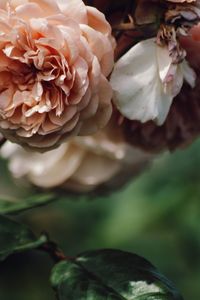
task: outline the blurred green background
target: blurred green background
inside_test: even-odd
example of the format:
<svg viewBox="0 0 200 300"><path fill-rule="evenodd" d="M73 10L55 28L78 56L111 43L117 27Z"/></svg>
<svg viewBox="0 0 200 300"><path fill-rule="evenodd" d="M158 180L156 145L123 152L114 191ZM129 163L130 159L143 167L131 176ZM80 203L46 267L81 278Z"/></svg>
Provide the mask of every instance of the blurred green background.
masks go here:
<svg viewBox="0 0 200 300"><path fill-rule="evenodd" d="M80 197L74 198L67 195L58 197L58 201L44 207L35 209L20 215L20 219L30 226L36 234L46 230L50 235L51 239L55 240L68 255L75 255L83 251L99 248L115 248L134 252L145 257L158 267L160 271L170 278L181 291L185 299L197 300L200 294L200 169L200 141L198 141L186 150L180 150L173 154L165 154L156 159L152 165L135 180L122 189L108 196L98 197ZM24 255L16 255L6 260L0 267L0 300L54 300L55 296L49 285L49 277L53 263L47 255L37 252L30 252ZM1 198L5 195L23 197L33 191L16 185L9 177L5 162L1 161L0 166L0 190Z"/></svg>

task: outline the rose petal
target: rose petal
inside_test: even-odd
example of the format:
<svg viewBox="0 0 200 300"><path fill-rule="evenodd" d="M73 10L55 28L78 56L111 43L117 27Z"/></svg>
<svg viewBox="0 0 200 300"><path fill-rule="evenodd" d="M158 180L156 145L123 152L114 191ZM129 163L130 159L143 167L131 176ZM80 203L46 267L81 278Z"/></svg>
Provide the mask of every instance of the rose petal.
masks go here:
<svg viewBox="0 0 200 300"><path fill-rule="evenodd" d="M126 53L116 64L113 72L111 76L111 82L114 92L114 101L121 113L130 120L137 120L143 123L153 119L158 125L162 125L166 118L173 100L176 95L180 92L184 78L193 86L195 81L195 74L189 67L186 62L178 65L173 64L168 52L167 49L157 46L154 39L148 39L137 44ZM185 74L186 65L190 70L189 76Z"/></svg>
<svg viewBox="0 0 200 300"><path fill-rule="evenodd" d="M76 20L80 23L85 24L87 23L87 10L82 0L56 0L56 2L60 9L62 13L63 13L67 16Z"/></svg>

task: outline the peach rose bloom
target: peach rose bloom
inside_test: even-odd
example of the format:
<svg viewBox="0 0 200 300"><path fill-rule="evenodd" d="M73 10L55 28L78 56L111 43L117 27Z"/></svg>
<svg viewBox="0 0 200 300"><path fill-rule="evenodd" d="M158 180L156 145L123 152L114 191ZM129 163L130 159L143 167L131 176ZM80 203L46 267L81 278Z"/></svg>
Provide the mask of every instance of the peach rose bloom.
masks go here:
<svg viewBox="0 0 200 300"><path fill-rule="evenodd" d="M9 160L9 168L13 176L16 178L26 179L36 186L43 188L52 188L59 187L76 192L87 192L95 190L98 188L103 191L106 191L118 188L135 176L143 169L153 156L128 145L124 140L121 130L115 126L109 124L105 129L92 136L84 137L75 137L63 144L58 148L45 153L38 153L28 152L20 146L9 142L5 143L1 150L1 155Z"/></svg>
<svg viewBox="0 0 200 300"><path fill-rule="evenodd" d="M111 27L105 19L104 15L94 8L87 6L80 0L0 0L0 131L6 138L27 148L42 152L58 147L62 143L70 137L76 135L89 135L104 127L110 118L112 111L111 101L112 95L112 90L107 78L113 67L115 42L111 35Z"/></svg>

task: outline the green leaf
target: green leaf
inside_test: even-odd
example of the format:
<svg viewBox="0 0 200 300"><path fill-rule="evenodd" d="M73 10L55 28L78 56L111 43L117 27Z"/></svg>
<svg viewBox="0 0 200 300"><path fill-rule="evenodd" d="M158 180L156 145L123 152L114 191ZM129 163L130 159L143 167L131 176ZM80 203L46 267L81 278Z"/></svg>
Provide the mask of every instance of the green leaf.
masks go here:
<svg viewBox="0 0 200 300"><path fill-rule="evenodd" d="M152 264L143 258L134 254L129 253L117 250L101 250L99 251L93 251L81 254L76 259L69 261L64 261L57 264L52 271L51 282L54 289L56 290L59 300L104 300L102 299L111 300L184 300L170 281L161 274L159 272Z"/></svg>
<svg viewBox="0 0 200 300"><path fill-rule="evenodd" d="M37 248L41 246L47 242L47 238L45 235L41 235L39 239L35 237L33 233L24 225L19 223L4 216L0 215L0 261L2 261L8 257L9 255L20 252Z"/></svg>
<svg viewBox="0 0 200 300"><path fill-rule="evenodd" d="M25 200L15 200L15 202L13 201L1 200L0 198L0 214L7 214L5 215L17 214L27 210L32 209L37 207L46 205L54 201L55 201L56 197L54 194L38 194L40 195L35 195Z"/></svg>

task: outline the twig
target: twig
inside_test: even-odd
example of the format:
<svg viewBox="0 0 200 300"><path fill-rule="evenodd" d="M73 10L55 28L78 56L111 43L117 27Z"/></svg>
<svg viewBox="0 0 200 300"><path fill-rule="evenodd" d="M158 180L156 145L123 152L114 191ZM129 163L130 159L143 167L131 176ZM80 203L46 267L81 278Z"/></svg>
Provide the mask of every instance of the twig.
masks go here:
<svg viewBox="0 0 200 300"><path fill-rule="evenodd" d="M49 254L53 261L57 263L57 262L64 261L64 260L71 261L75 259L72 257L66 256L64 253L58 246L55 242L49 241L48 242L40 247L39 250L43 251Z"/></svg>
<svg viewBox="0 0 200 300"><path fill-rule="evenodd" d="M121 23L115 26L113 26L113 30L124 31L130 30L134 30L136 28L135 23L131 15L129 13L128 17L130 22L127 22Z"/></svg>

